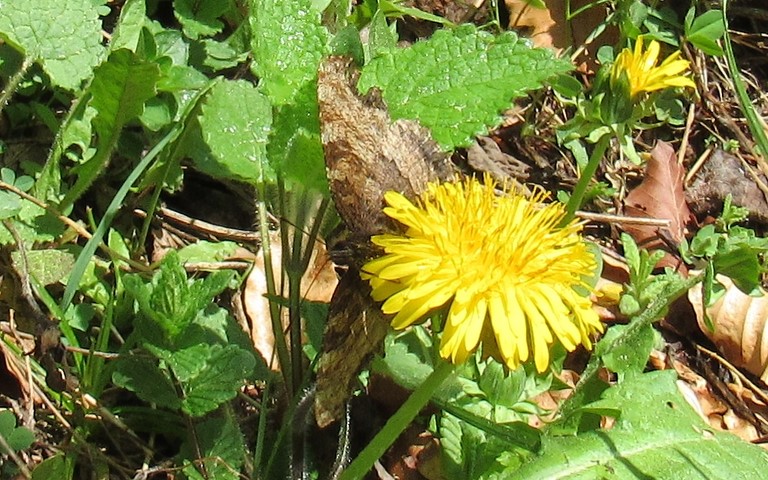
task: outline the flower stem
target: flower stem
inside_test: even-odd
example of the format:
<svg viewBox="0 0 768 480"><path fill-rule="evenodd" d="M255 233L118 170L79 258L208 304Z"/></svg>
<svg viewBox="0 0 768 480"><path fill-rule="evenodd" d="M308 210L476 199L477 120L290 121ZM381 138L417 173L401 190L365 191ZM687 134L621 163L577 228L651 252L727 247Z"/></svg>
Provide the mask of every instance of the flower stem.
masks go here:
<svg viewBox="0 0 768 480"><path fill-rule="evenodd" d="M433 371L411 395L395 414L391 417L380 431L341 475L339 480L354 480L363 478L370 470L374 464L385 452L428 402L434 393L448 376L453 372L454 364L441 360Z"/></svg>
<svg viewBox="0 0 768 480"><path fill-rule="evenodd" d="M590 182L595 174L602 158L610 143L612 136L606 134L599 139L589 159L587 164L583 170L566 206L566 214L561 222L561 226L564 226L571 222L575 216L576 211L581 207L585 194Z"/></svg>

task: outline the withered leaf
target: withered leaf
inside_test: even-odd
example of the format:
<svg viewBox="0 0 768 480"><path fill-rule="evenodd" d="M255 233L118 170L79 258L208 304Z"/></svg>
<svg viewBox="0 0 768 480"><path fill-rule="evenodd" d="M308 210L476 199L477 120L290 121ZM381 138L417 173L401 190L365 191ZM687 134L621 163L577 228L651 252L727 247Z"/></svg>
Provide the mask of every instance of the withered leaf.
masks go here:
<svg viewBox="0 0 768 480"><path fill-rule="evenodd" d="M330 57L321 64L318 75L318 96L322 139L329 183L336 208L351 234L351 240L368 244L371 235L397 231L398 226L382 213L384 193L391 190L400 192L412 199L424 191L429 181L450 179L452 171L447 155L441 152L426 128L411 119L392 121L377 91L361 96L356 87L359 74L346 57ZM315 418L321 429L340 418L358 372L381 346L389 326L378 306L369 298L370 288L359 278L359 264L350 266L337 287L332 299L318 371L315 402Z"/></svg>
<svg viewBox="0 0 768 480"><path fill-rule="evenodd" d="M625 199L624 214L631 216L670 220L670 228L660 232L658 227L650 225L634 224L625 225L625 229L642 248L657 249L665 247L659 235L665 235L675 242L679 242L684 238L686 225L692 216L686 201L683 186L685 172L682 165L678 163L674 150L667 142L659 141L652 151L646 169L645 177L641 184L629 193ZM663 261L667 265L675 264L670 257Z"/></svg>
<svg viewBox="0 0 768 480"><path fill-rule="evenodd" d="M727 360L759 377L764 383L768 383L768 296L761 288L762 297L751 296L738 289L730 278L718 274L717 280L725 286L725 293L712 305L706 308L702 294L702 286L698 285L688 292L688 298L693 306L701 330L716 346L718 350ZM710 330L706 325L705 312L714 325L714 330Z"/></svg>

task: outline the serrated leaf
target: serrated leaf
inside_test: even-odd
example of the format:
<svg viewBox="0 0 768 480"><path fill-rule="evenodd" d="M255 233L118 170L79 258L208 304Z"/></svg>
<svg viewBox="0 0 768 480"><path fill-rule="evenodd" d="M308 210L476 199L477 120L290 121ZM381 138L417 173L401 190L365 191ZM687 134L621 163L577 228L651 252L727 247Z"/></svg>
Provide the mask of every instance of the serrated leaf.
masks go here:
<svg viewBox="0 0 768 480"><path fill-rule="evenodd" d="M161 407L176 410L181 405L181 401L178 397L174 386L168 377L157 365L156 361L147 357L132 355L118 360L115 370L112 375L112 381L118 386L134 392L141 399L149 403L154 403Z"/></svg>
<svg viewBox="0 0 768 480"><path fill-rule="evenodd" d="M194 40L203 37L209 37L221 32L224 26L223 22L218 19L232 7L230 0L174 0L173 4L175 16L182 26L185 35Z"/></svg>
<svg viewBox="0 0 768 480"><path fill-rule="evenodd" d="M243 463L245 452L244 447L246 443L238 425L231 416L207 419L195 427L197 443L193 446L189 442L183 446L181 454L185 458L192 460L202 460L207 475L203 477L195 466L187 466L184 471L191 479L208 480L236 480L241 478L238 474ZM197 452L201 455L200 459L192 452Z"/></svg>
<svg viewBox="0 0 768 480"><path fill-rule="evenodd" d="M144 103L156 94L156 83L160 76L158 64L145 61L129 50L121 49L112 53L107 60L94 70L94 77L89 90L91 94L90 106L98 112L93 119L93 126L97 136L97 153L89 160L77 168L77 180L58 207L63 209L72 204L91 184L102 171L116 146L123 127L130 121L138 117L143 111Z"/></svg>
<svg viewBox="0 0 768 480"><path fill-rule="evenodd" d="M497 405L509 407L513 407L519 400L524 390L526 377L524 369L520 368L512 372L507 375L506 369L499 363L491 360L487 364L480 377L478 384L490 403L495 406Z"/></svg>
<svg viewBox="0 0 768 480"><path fill-rule="evenodd" d="M379 87L393 119L417 119L432 131L433 137L445 151L468 145L474 136L498 125L501 119L500 112L511 106L514 99L529 90L540 88L545 80L559 73L563 73L573 68L567 61L555 58L550 50L533 48L510 31L496 37L473 26L463 26L453 30L439 30L428 40L416 43L411 48L391 50L374 59L363 68L358 88L364 92L374 86Z"/></svg>
<svg viewBox="0 0 768 480"><path fill-rule="evenodd" d="M0 3L0 36L17 49L23 51L28 58L40 63L54 84L70 90L75 90L79 88L83 80L89 77L92 69L98 62L104 49L101 44L101 26L98 3L91 0L29 0L23 1L5 0Z"/></svg>
<svg viewBox="0 0 768 480"><path fill-rule="evenodd" d="M274 179L274 173L267 163L266 152L266 145L272 122L271 106L267 98L248 82L224 80L216 84L205 99L199 121L203 141L209 152L192 147L188 152L193 158L196 168L216 178L235 179L253 184Z"/></svg>
<svg viewBox="0 0 768 480"><path fill-rule="evenodd" d="M189 280L176 251L171 250L164 258L159 269L154 275L151 282L147 283L137 275L126 275L123 279L125 288L138 301L141 312L156 323L170 339L175 339L197 316L205 308L227 287L234 275L233 271L226 270L213 272L203 279Z"/></svg>
<svg viewBox="0 0 768 480"><path fill-rule="evenodd" d="M177 351L165 356L165 357L177 380L183 383L198 375L206 366L209 361L212 354L212 345L200 344Z"/></svg>
<svg viewBox="0 0 768 480"><path fill-rule="evenodd" d="M768 461L768 453L759 447L748 443L731 434L712 430L687 403L677 389L675 372L667 370L653 372L637 376L605 391L602 399L587 406L599 410L622 410L612 429L600 429L566 437L545 436L541 454L518 470L505 472L504 478L532 480L615 478L652 478L660 480L693 479L709 479L762 478Z"/></svg>
<svg viewBox="0 0 768 480"><path fill-rule="evenodd" d="M447 478L475 479L491 471L496 471L501 468L496 459L501 453L514 449L509 445L497 438L482 431L449 414L443 414L440 420L440 442L444 456L443 466Z"/></svg>
<svg viewBox="0 0 768 480"><path fill-rule="evenodd" d="M293 102L298 91L316 79L320 60L327 51L328 33L321 23L320 12L314 8L311 0L299 0L288 2L277 0L252 0L251 5L250 23L252 32L251 49L254 56L252 70L261 80L263 87L273 104L277 106Z"/></svg>
<svg viewBox="0 0 768 480"><path fill-rule="evenodd" d="M244 381L252 372L256 362L252 354L234 345L223 347L219 345L212 345L206 363L199 373L184 384L185 397L182 403L182 409L191 416L201 416L217 408L220 404L233 398Z"/></svg>

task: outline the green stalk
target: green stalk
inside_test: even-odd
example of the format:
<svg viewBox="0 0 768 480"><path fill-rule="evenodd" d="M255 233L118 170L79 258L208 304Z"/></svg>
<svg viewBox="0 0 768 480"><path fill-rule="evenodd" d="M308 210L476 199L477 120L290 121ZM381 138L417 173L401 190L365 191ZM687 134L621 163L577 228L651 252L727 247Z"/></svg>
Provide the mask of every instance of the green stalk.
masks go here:
<svg viewBox="0 0 768 480"><path fill-rule="evenodd" d="M698 275L687 279L681 283L665 287L660 293L647 307L643 312L633 318L623 334L613 339L604 352L603 357L623 344L635 341L637 336L648 326L661 317L672 302L684 294L703 279L703 275ZM560 409L561 418L567 418L582 406L582 397L581 393L585 386L590 384L603 364L602 357L595 355L590 361L575 387L571 396L564 401Z"/></svg>
<svg viewBox="0 0 768 480"><path fill-rule="evenodd" d="M261 478L264 453L264 449L267 430L268 406L271 399L273 379L268 377L262 397L259 412L259 417L257 427L257 434L255 444L255 450L253 456L253 463L254 473L253 478Z"/></svg>
<svg viewBox="0 0 768 480"><path fill-rule="evenodd" d="M92 237L87 243L79 255L70 275L64 294L59 304L62 312L68 308L72 301L77 290L81 279L88 265L112 223L119 210L123 207L124 201L133 186L144 172L159 155L168 144L178 139L183 131L184 126L192 111L197 107L199 102L216 82L212 81L199 91L187 106L182 117L184 121L174 125L142 159L131 172L115 194ZM54 169L59 165L49 164L50 156L44 170L49 167Z"/></svg>
<svg viewBox="0 0 768 480"><path fill-rule="evenodd" d="M728 2L727 0L722 0L722 16L724 27L724 36L723 40L725 55L727 61L735 91L737 95L741 108L744 113L749 128L760 150L760 155L764 158L768 157L768 137L749 97L736 62L728 29L729 29L728 21L726 13Z"/></svg>
<svg viewBox="0 0 768 480"><path fill-rule="evenodd" d="M304 372L302 366L303 352L301 344L301 282L304 272L301 267L303 240L311 203L306 189L302 189L298 201L294 206L295 222L293 230L293 240L292 245L283 244L283 254L284 268L287 274L289 287L288 293L289 297L289 326L291 365L293 384L296 390L292 391L292 395L296 395L301 384ZM281 229L287 231L290 227L283 215ZM304 248L311 249L313 245L311 239Z"/></svg>
<svg viewBox="0 0 768 480"><path fill-rule="evenodd" d="M445 361L440 361L433 371L411 395L395 414L391 417L382 429L364 449L359 455L340 476L340 480L355 480L363 478L371 469L376 461L381 457L403 431L413 420L419 412L429 401L432 396L444 381L450 376L454 369L454 365Z"/></svg>
<svg viewBox="0 0 768 480"><path fill-rule="evenodd" d="M282 326L280 305L274 300L277 296L275 279L274 275L275 273L272 267L272 259L267 214L266 195L266 185L262 180L257 186L259 195L258 208L259 225L261 240L262 240L261 247L264 260L264 265L267 290L270 299L269 303L270 315L276 347L283 377L289 392L293 392L294 388L289 368L290 362L290 358Z"/></svg>
<svg viewBox="0 0 768 480"><path fill-rule="evenodd" d="M591 155L587 164L582 172L566 206L566 214L561 222L561 226L564 226L571 222L575 216L576 211L581 207L584 197L590 182L595 175L602 158L610 143L611 135L603 135L597 143Z"/></svg>

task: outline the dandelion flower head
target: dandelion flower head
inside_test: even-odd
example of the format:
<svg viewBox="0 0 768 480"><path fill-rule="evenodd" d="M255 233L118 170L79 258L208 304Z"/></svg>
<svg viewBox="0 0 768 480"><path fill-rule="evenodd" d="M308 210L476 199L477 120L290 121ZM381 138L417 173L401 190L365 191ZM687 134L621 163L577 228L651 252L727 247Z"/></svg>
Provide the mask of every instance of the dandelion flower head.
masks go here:
<svg viewBox="0 0 768 480"><path fill-rule="evenodd" d="M363 278L371 282L373 299L383 301L382 312L393 315L392 324L395 329L402 329L423 319L427 313L444 306L448 308L440 348L441 357L460 364L483 342L488 344L485 350L514 370L532 356L538 371L545 371L550 364L550 346L557 340L570 352L580 344L591 349L591 334L603 329L589 299L576 292L575 287L591 290L583 281L594 274L596 262L580 234L582 225L576 221L559 228L566 211L561 203L539 204L548 196L540 189L529 199L513 191L497 197L494 182L486 176L484 184L473 178L440 184L431 184L415 204L397 192L387 192L385 214L407 227L403 235L377 235L371 240L385 251L384 255L367 263L363 269Z"/></svg>
<svg viewBox="0 0 768 480"><path fill-rule="evenodd" d="M644 92L650 92L664 89L668 87L688 87L695 88L694 82L688 77L684 75L689 66L689 61L680 58L681 53L679 50L666 58L661 64L657 66L660 50L659 42L652 40L648 45L647 51L643 49L643 37L639 36L636 41L634 49L624 48L617 57L611 71L612 82L617 82L624 74L629 82L630 94L633 98Z"/></svg>

